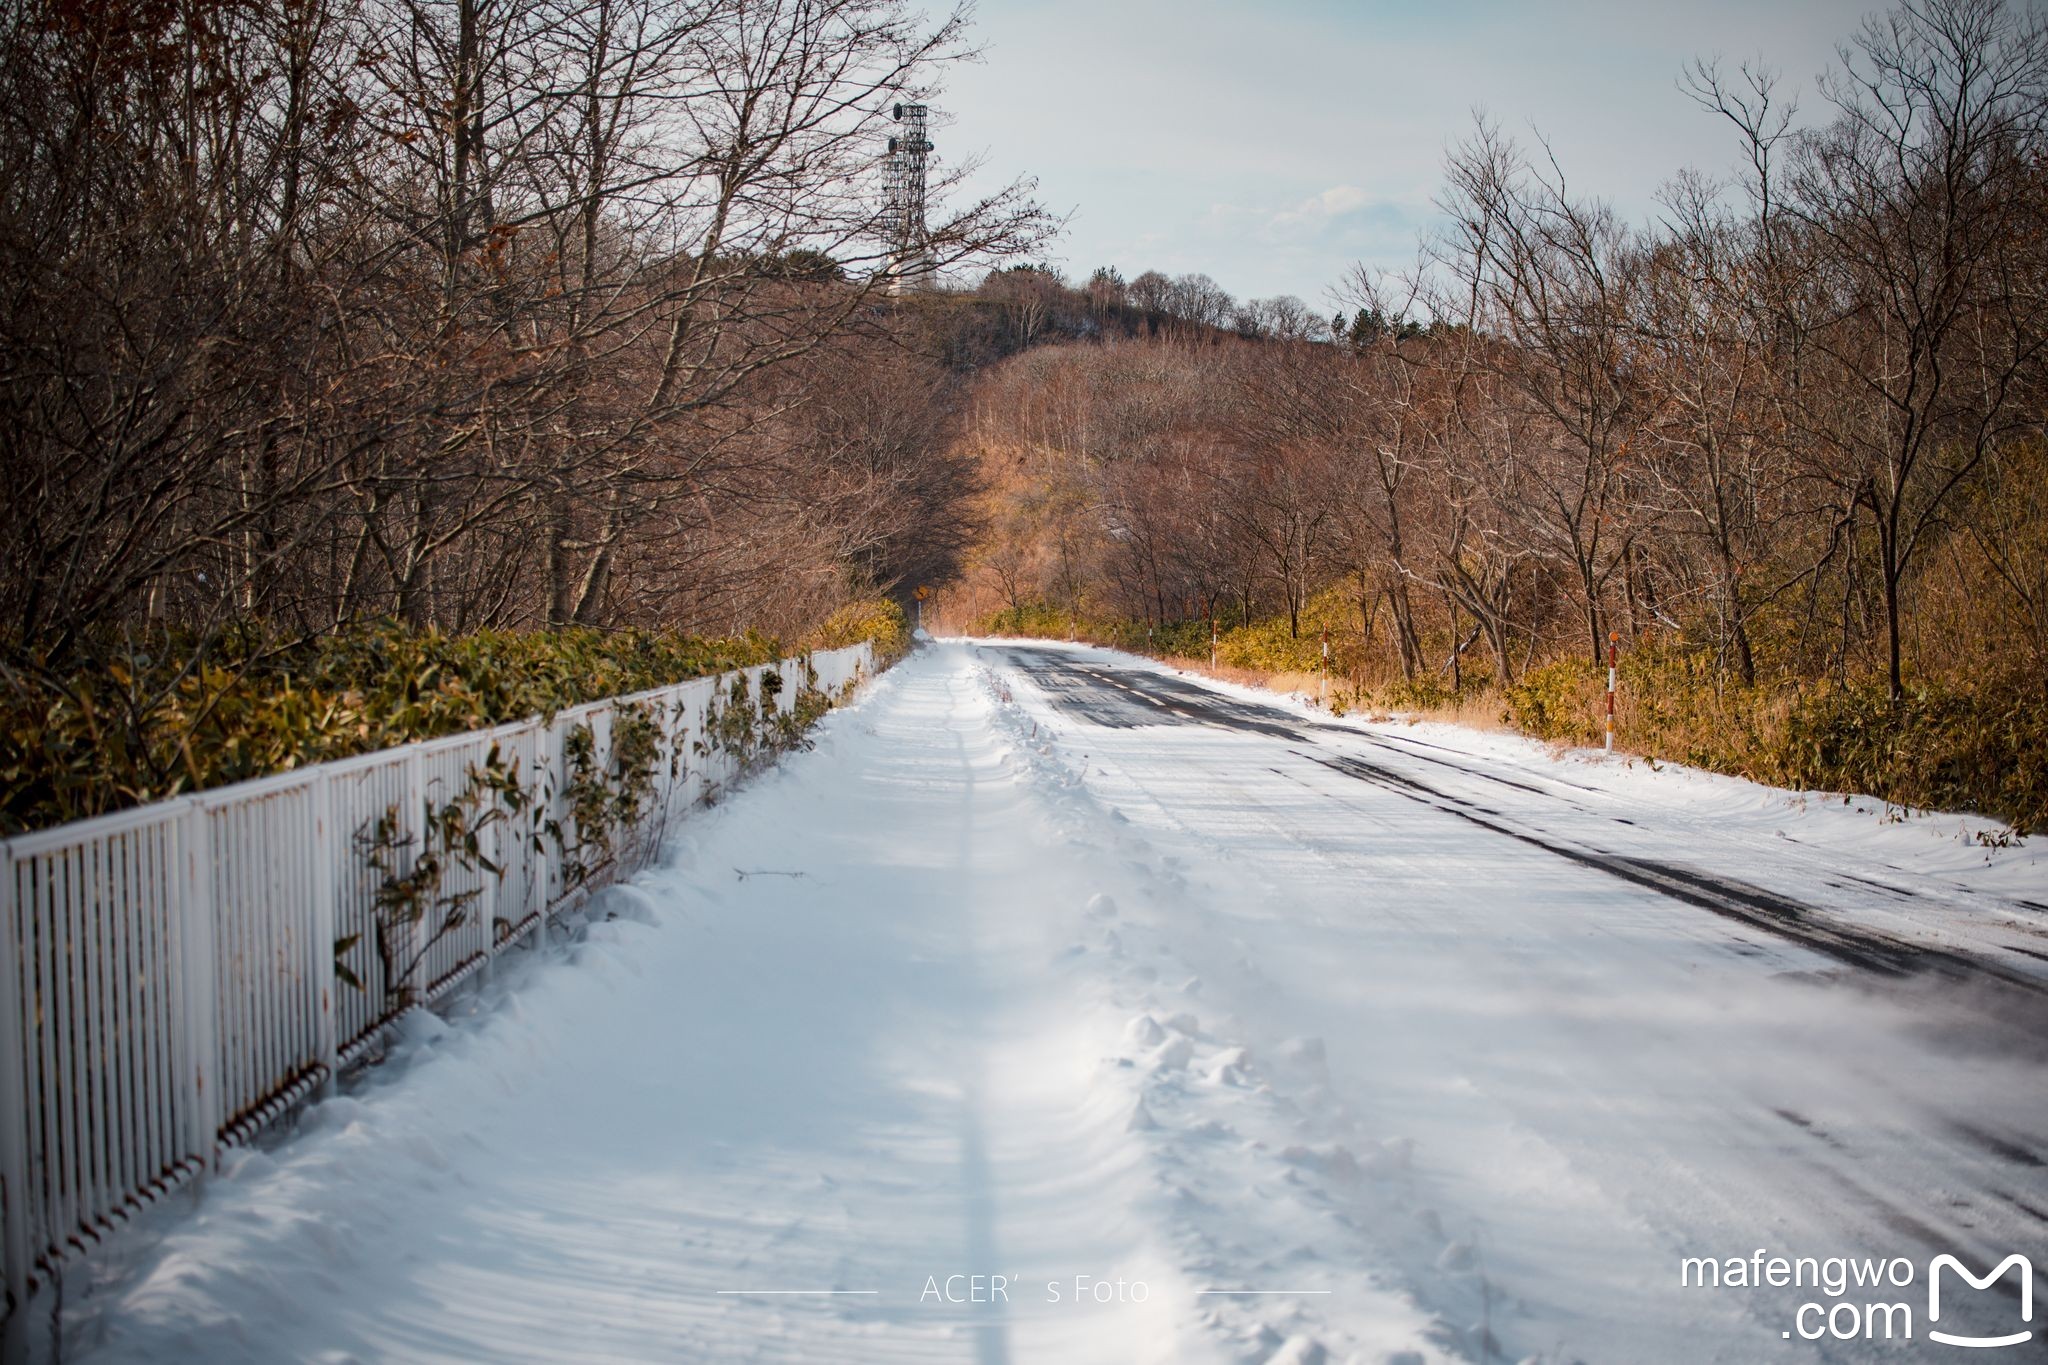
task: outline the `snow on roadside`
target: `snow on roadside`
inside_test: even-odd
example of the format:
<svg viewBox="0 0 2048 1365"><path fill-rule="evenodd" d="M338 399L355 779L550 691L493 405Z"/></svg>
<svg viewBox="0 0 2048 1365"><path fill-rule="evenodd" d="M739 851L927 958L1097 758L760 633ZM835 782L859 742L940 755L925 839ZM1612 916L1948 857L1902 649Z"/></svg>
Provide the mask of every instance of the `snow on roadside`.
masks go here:
<svg viewBox="0 0 2048 1365"><path fill-rule="evenodd" d="M1017 703L1005 675L983 668L980 675L1032 781L1053 798L1053 828L1060 842L1119 869L1086 909L1093 928L1070 954L1091 964L1095 985L1126 1023L1107 1075L1127 1095L1128 1126L1153 1161L1164 1215L1184 1265L1209 1293L1202 1321L1253 1361L1369 1360L1415 1365L1444 1358L1497 1359L1502 1349L1501 1304L1478 1247L1439 1217L1414 1174L1412 1143L1400 1135L1368 1136L1330 1091L1323 1039L1311 1036L1250 1041L1257 1022L1219 1011L1176 948L1199 923L1203 896L1247 893L1213 867L1197 871L1154 849L1120 812L1101 806L1041 718ZM1247 956L1234 966L1256 977L1257 965Z"/></svg>
<svg viewBox="0 0 2048 1365"><path fill-rule="evenodd" d="M1191 885L1170 926L1178 964L1203 976L1201 1019L1260 1061L1305 1033L1325 1036L1335 1102L1306 1088L1292 1092L1355 1162L1378 1149L1407 1155L1408 1187L1363 1181L1353 1206L1373 1248L1363 1254L1459 1330L1446 1338L1481 1356L1481 1324L1516 1360L1527 1352L1616 1362L1674 1357L1753 1362L1831 1358L1781 1336L1790 1309L1762 1298L1675 1293L1679 1257L1726 1246L1901 1248L1980 1254L2034 1235L2008 1183L2027 1180L2041 1113L2038 1044L1987 1024L1969 993L1935 981L1881 988L1807 947L1554 854L1564 844L1777 884L1812 911L1967 941L2006 970L2033 961L1991 950L2035 931L2014 905L1939 895L1902 873L1911 900L1895 900L1786 852L1786 843L1725 832L1719 812L1625 806L1524 740L1518 764L1459 752L1455 729L1426 757L1297 706L1298 728L1130 677L1144 663L1104 651L1035 643L984 654L1052 750L1078 771L1115 826L1137 832ZM1330 760L1356 753L1390 781L1365 784ZM1273 696L1200 684L1272 707ZM1484 810L1483 833L1458 812Z"/></svg>
<svg viewBox="0 0 2048 1365"><path fill-rule="evenodd" d="M1625 753L1555 745L1527 736L1405 716L1380 721L1356 714L1334 717L1303 695L1269 690L1176 668L1159 660L1106 647L1037 640L977 637L975 643L1009 643L1072 651L1123 667L1184 679L1236 699L1278 707L1308 719L1399 742L1420 743L1503 770L1562 775L1622 806L1677 815L1739 837L1783 841L1877 868L1936 878L1967 891L2018 900L2048 914L2048 837L2002 842L2009 829L1997 819L1974 814L1900 807L1866 794L1789 790L1681 764Z"/></svg>
<svg viewBox="0 0 2048 1365"><path fill-rule="evenodd" d="M1734 1299L1691 1299L1626 1335L1601 1310L1645 1301L1675 1245L1749 1234L1741 1212L1656 1204L1666 1187L1709 1201L1747 1175L1716 1156L1795 1145L1831 1177L1857 1172L1825 1147L1872 1113L1874 1077L2018 1126L2038 1108L2018 1079L1990 1106L1974 1090L2027 1066L1989 1058L1962 1069L1912 1041L1910 1014L1774 976L1815 966L1804 949L1767 942L1721 951L1722 922L1498 839L1480 864L1526 880L1517 897L1471 898L1430 870L1461 827L1397 795L1362 809L1354 780L1307 761L1281 774L1289 742L1201 726L1115 731L1074 719L957 643L926 646L821 728L819 745L685 823L664 866L606 894L575 943L513 964L443 1021L419 1017L395 1060L349 1095L308 1109L297 1136L232 1164L70 1285L69 1355L98 1360L615 1359L1208 1361L1393 1365L1595 1351L1624 1360L1678 1340L1747 1342L1755 1327ZM1554 758L1540 744L1442 727L1386 727L1387 735L1604 801L1670 807L1660 840L1763 820L1833 849L1853 827L1917 868L1904 828L1789 804L1730 778ZM1749 1069L1762 1056L1842 1063L1836 1083L1798 1095L1818 1137L1769 1109L1781 1076ZM1913 1106L1898 1103L1897 1188L1960 1172L1949 1148L1923 1149ZM1008 1300L933 1301L926 1287L954 1276L1004 1277ZM1836 1209L1787 1204L1780 1215L1826 1228ZM2032 846L2000 852L1992 870L2040 867ZM1372 918L1352 914L1361 879L1373 877ZM1607 837L1650 836L1597 813Z"/></svg>
<svg viewBox="0 0 2048 1365"><path fill-rule="evenodd" d="M1353 1149L1331 1139L1317 1111L1318 1043L1268 1048L1202 1008L1201 985L1177 971L1163 929L1192 893L1185 876L1129 837L954 647L935 646L892 671L864 703L827 718L817 752L789 762L686 824L665 865L603 895L574 942L506 967L443 1018L415 1016L392 1060L344 1096L311 1106L285 1140L245 1154L68 1284L66 1358L104 1361L705 1359L1436 1362L1472 1344L1381 1274L1359 1187L1403 1180L1400 1147ZM932 1300L953 1275L1005 1278L1008 1302Z"/></svg>

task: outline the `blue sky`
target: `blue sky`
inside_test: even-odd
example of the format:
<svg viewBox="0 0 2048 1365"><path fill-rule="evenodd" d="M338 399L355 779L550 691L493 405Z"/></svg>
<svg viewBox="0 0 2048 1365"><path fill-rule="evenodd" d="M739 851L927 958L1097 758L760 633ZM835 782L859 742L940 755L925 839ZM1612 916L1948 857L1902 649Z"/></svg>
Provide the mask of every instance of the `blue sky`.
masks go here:
<svg viewBox="0 0 2048 1365"><path fill-rule="evenodd" d="M1781 70L1809 113L1821 107L1812 80L1873 5L1867 0L1735 0L1731 3L1494 3L1393 4L1351 0L979 0L975 29L985 60L956 71L936 103L946 123L934 132L940 159L985 156L985 179L1037 176L1043 203L1074 216L1053 260L1073 276L1110 263L1123 270L1206 271L1240 298L1294 293L1322 311L1330 288L1356 260L1396 269L1413 261L1417 235L1432 223L1444 149L1469 131L1477 107L1525 139L1533 126L1549 138L1575 188L1607 198L1632 219L1650 216L1657 187L1683 166L1725 170L1738 152L1724 125L1697 109L1675 86L1692 56L1763 57Z"/></svg>

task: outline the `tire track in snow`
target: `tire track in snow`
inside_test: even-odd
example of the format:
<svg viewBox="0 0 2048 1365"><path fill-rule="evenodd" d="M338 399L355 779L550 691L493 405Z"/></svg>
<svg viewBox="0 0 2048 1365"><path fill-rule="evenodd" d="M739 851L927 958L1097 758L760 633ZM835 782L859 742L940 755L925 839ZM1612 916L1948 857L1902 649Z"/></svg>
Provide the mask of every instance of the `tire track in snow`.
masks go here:
<svg viewBox="0 0 2048 1365"><path fill-rule="evenodd" d="M1712 911L1717 919L1823 954L1854 969L1845 981L1908 1006L1925 978L1992 988L1994 999L1978 1002L1979 1015L2012 1017L2015 1047L2039 1052L2040 982L1969 953L1840 923L1838 917L1778 892L1661 858L1615 853L1517 824L1499 810L1453 794L1414 774L1356 759L1377 771L1368 778L1375 786L1680 904ZM1807 1184L1836 1191L1860 1212L1842 1211L1841 1226L1873 1227L1931 1250L1988 1248L1967 1230L1977 1224L1972 1201L1993 1200L2018 1213L2039 1237L2040 1210L2012 1191L2012 1177L2027 1178L2029 1149L1986 1128L1990 1142L1953 1135L1992 1163L1973 1165L1956 1145L1928 1145L1902 1166L1897 1151L1864 1152L1808 1119L1807 1126L1761 1108L1754 1117L1732 1126L1730 1146L1747 1146L1771 1121L1790 1125L1796 1140L1771 1144L1792 1167L1811 1171ZM1119 729L1193 723L1281 738L1319 749L1325 734L1384 748L1388 738L1297 719L1282 712L1228 700L1211 707L1182 695L1193 688L1129 670L1121 675L1170 689L1179 705L1144 704L1140 688L1116 683ZM1894 1180L1918 1166L1958 1185L1952 1200L1956 1218L1942 1218L1938 1228L1848 1172L1864 1160ZM1052 650L1025 659L1026 671L1054 706L1092 724L1090 689L1072 680L1074 673L1107 682L1106 670L1071 667ZM1574 800L1445 761L1436 765L1501 788L1536 795L1585 815L1613 819ZM1169 801L1154 793L1150 799L1166 821L1198 841L1202 836L1174 813ZM1939 1109L1925 1109L1914 1138L1926 1142L1941 1128ZM1293 749L1293 756L1357 780L1328 758ZM1249 804L1244 787L1210 774L1205 779ZM1813 874L1869 881L1812 859ZM1291 843L1318 857L1327 854L1312 841L1292 836ZM1891 895L1919 900L1919 893L1873 884ZM1272 827L1284 837L1296 834L1275 820ZM1879 1091L1887 1089L1881 1071L1873 1078ZM1871 1138L1888 1137L1872 1127Z"/></svg>
<svg viewBox="0 0 2048 1365"><path fill-rule="evenodd" d="M1117 888L1125 907L1104 896L1090 910L1101 960L1116 964L1118 989L1111 1000L1127 1021L1123 1049L1106 1063L1129 1089L1131 1139L1145 1150L1159 1195L1154 1208L1189 1277L1214 1288L1260 1287L1260 1294L1212 1294L1201 1320L1235 1360L1279 1362L1366 1359L1489 1358L1465 1330L1444 1319L1432 1326L1405 1297L1419 1287L1405 1276L1398 1296L1382 1283L1394 1264L1365 1240L1387 1205L1357 1203L1365 1183L1409 1180L1406 1149L1363 1143L1349 1125L1336 1125L1299 1091L1305 1075L1327 1081L1319 1040L1292 1040L1269 1057L1245 1045L1235 1019L1199 1017L1201 981L1191 977L1176 988L1168 978L1184 971L1164 923L1148 923L1145 912L1171 910L1174 924L1197 912L1206 897L1113 806L1104 806L1074 766L1060 758L1055 734L1008 703L1008 689L991 678L991 690L1043 787L1061 798L1065 836L1111 854L1126 874ZM1061 711L1087 710L1092 724L1127 730L1126 713L1069 695ZM1297 1288L1333 1287L1339 1298L1270 1291L1276 1283ZM1460 1297L1439 1288L1422 1302L1447 1307ZM1427 1351L1379 1354L1404 1340Z"/></svg>
<svg viewBox="0 0 2048 1365"><path fill-rule="evenodd" d="M1995 982L2021 994L2018 1015L2000 1013L2007 1023L2018 1022L2037 1036L2048 1040L2048 984L1963 951L1909 942L1869 927L1850 927L1799 902L1733 878L1662 860L1614 854L1520 828L1497 810L1478 806L1355 756L1296 754L1346 776L1366 781L1490 831L1817 951L1850 966L1895 979L1930 971L1964 983Z"/></svg>
<svg viewBox="0 0 2048 1365"><path fill-rule="evenodd" d="M2003 967L1979 954L1912 941L1869 926L1848 924L1839 917L1762 887L1665 860L1613 853L1545 834L1511 821L1502 811L1451 794L1391 767L1352 755L1320 755L1294 750L1294 755L1381 786L1479 826L1772 935L1811 948L1851 967L1895 978L1930 970L1964 982L1993 981L2022 993L2021 1003L1996 1012L2008 1024L2016 1017L2030 1031L2048 1040L2048 981ZM1015 650L1035 682L1055 681L1048 697L1095 723L1130 728L1147 722L1142 714L1121 713L1107 723L1070 679L1074 673L1105 683L1156 707L1152 724L1162 714L1229 729L1314 743L1304 729L1382 744L1394 739L1316 722L1296 722L1285 711L1234 700L1182 680L1129 671L1129 683L1050 651ZM1582 813L1615 819L1526 782L1421 754L1410 757L1565 805ZM1146 693L1147 686L1169 694L1181 704L1175 708ZM1885 890L1910 897L1915 893L1887 886Z"/></svg>

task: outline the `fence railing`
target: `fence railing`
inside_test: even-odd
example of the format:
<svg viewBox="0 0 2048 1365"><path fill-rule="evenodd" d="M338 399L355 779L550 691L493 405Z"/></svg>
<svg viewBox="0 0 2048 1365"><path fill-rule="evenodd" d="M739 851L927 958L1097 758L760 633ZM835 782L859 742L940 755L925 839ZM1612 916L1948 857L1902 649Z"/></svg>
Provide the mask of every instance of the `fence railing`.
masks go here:
<svg viewBox="0 0 2048 1365"><path fill-rule="evenodd" d="M435 999L513 945L547 938L551 921L594 889L646 862L670 820L734 777L757 753L793 737L822 698L839 696L874 668L872 646L861 644L567 709L558 714L318 765L0 841L0 1196L8 1336L16 1341L35 1285L146 1204L168 1194L371 1049L396 1013Z"/></svg>

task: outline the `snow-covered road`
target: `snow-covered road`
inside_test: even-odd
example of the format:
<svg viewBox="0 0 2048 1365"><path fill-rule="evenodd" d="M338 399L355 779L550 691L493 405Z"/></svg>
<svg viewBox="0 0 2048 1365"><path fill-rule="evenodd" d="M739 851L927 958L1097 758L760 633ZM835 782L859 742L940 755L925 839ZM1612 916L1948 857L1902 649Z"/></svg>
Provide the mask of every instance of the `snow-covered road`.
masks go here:
<svg viewBox="0 0 2048 1365"><path fill-rule="evenodd" d="M236 1166L68 1291L71 1358L143 1360L1479 1361L1849 1360L1943 1354L1925 1341L1928 1259L1950 1251L1980 1271L2014 1251L2048 1273L2048 863L2031 848L1985 852L1955 819L1886 822L1882 812L1441 727L1339 723L1101 650L956 643L927 647L825 726L819 746L688 824L667 866L607 895L571 961L530 962L415 1034L384 1073L307 1113L297 1136ZM1904 1258L1911 1287L1680 1287L1684 1257L1745 1258ZM1805 1302L1910 1304L1913 1343L1802 1341ZM2011 1331L2019 1288L1946 1296L1939 1327Z"/></svg>

